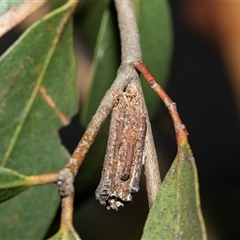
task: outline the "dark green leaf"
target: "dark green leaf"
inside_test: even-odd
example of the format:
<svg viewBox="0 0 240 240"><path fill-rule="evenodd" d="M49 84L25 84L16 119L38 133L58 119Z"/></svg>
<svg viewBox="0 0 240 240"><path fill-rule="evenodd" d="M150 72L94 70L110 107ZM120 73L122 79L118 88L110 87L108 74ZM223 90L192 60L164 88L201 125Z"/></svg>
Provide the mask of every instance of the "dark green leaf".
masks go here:
<svg viewBox="0 0 240 240"><path fill-rule="evenodd" d="M26 175L43 174L61 169L67 161L66 151L61 147L58 136L58 130L63 124L67 124L69 118L77 109L77 101L75 77L76 73L75 55L73 51L72 26L69 20L71 3L67 4L51 13L26 31L10 49L0 58L0 133L1 137L0 152L0 160L2 166L13 169ZM1 217L0 222L1 228L0 239L42 239L54 216L60 200L55 186L43 186L31 188L19 195L0 205ZM51 105L50 97L56 105Z"/></svg>
<svg viewBox="0 0 240 240"><path fill-rule="evenodd" d="M79 6L80 11L76 20L77 24L77 28L76 29L78 30L90 49L90 52L93 54L98 36L100 27L102 23L101 21L102 21L103 14L106 9L110 7L110 0L100 1L95 1L83 0L85 1L80 1Z"/></svg>
<svg viewBox="0 0 240 240"><path fill-rule="evenodd" d="M194 159L188 144L185 144L174 161L161 186L157 195L157 197L151 209L146 222L142 239L206 239L206 234L204 222L201 211L200 205L198 180L197 171Z"/></svg>
<svg viewBox="0 0 240 240"><path fill-rule="evenodd" d="M28 188L29 186L27 179L27 177L15 171L6 168L0 167L0 202L4 201L14 196Z"/></svg>
<svg viewBox="0 0 240 240"><path fill-rule="evenodd" d="M102 17L100 29L99 30L97 42L95 50L94 59L93 65L91 71L91 83L90 90L88 93L87 98L84 105L82 114L81 119L85 127L89 122L96 111L99 104L104 95L108 89L111 85L116 76L117 70L120 64L120 56L119 41L116 27L117 27L116 19L114 18L114 14L108 6L104 12Z"/></svg>

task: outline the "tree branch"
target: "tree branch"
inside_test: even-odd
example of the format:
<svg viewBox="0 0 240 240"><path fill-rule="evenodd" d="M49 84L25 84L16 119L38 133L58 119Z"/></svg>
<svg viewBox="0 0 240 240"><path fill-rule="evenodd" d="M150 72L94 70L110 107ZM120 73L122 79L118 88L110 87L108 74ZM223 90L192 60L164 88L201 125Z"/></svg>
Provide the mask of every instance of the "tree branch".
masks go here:
<svg viewBox="0 0 240 240"><path fill-rule="evenodd" d="M142 105L144 106L144 111L147 117L147 130L144 149L145 157L146 158L145 169L149 206L152 204L156 196L157 190L160 184L160 177L157 157L153 140L150 123L147 112L146 106L141 88L139 76L134 67L135 62L141 61L141 50L139 42L139 35L134 8L132 1L115 1L115 5L117 10L121 42L122 62L119 68L117 76L112 85L103 98L96 112L88 126L83 136L75 150L69 162L66 166L74 176L76 175L88 151L103 123L108 115L112 110L114 103L113 92L120 89L123 90L127 87L130 81L131 83L128 88L136 89L137 93L141 96Z"/></svg>
<svg viewBox="0 0 240 240"><path fill-rule="evenodd" d="M141 74L142 73L148 84L157 94L161 99L162 100L169 111L169 113L173 121L174 126L176 134L176 138L178 147L182 146L187 140L187 136L188 134L185 126L182 122L179 115L177 110L176 103L172 101L172 100L161 87L155 78L147 68L141 61L135 63L136 70L137 68Z"/></svg>
<svg viewBox="0 0 240 240"><path fill-rule="evenodd" d="M147 127L144 147L145 165L145 171L149 205L151 206L156 196L158 188L160 184L160 177L157 157L152 134L151 127L141 87L139 75L135 68L135 64L141 61L141 50L139 40L139 35L132 1L115 1L116 8L118 13L118 18L121 40L122 62L118 70L116 78L110 88L106 93L80 141L69 161L63 169L57 173L39 176L34 179L35 185L44 184L52 182L57 182L62 200L63 207L62 210L62 222L72 222L72 213L74 190L73 183L76 175L87 153L103 123L112 110L115 103L114 92L125 89L129 92L133 91L139 94L140 104L143 108L144 116L146 116L146 121Z"/></svg>
<svg viewBox="0 0 240 240"><path fill-rule="evenodd" d="M121 47L121 53L122 63L129 63L131 64L136 61L140 61L142 59L142 55L140 45L140 40L138 28L136 20L135 12L133 3L131 0L129 1L119 0L115 0L115 6L117 11L118 19L118 24L120 33Z"/></svg>

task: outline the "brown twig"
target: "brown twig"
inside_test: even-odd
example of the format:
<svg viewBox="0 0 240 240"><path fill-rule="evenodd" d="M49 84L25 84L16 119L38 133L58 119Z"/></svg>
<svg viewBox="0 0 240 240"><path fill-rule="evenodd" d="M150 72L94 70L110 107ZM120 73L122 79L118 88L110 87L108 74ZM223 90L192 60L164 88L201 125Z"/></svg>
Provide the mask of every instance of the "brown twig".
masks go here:
<svg viewBox="0 0 240 240"><path fill-rule="evenodd" d="M139 41L139 36L133 4L131 1L115 1L116 8L118 13L118 19L121 39L122 53L122 62L118 71L117 76L109 90L106 93L78 145L64 169L57 173L32 177L31 180L35 182L35 185L43 184L52 182L56 182L59 187L59 192L62 198L62 210L61 223L71 225L72 221L74 191L73 184L75 177L88 151L103 123L110 112L111 112L114 105L113 91L124 90L127 86L127 91L132 90L136 91L140 97L141 103L146 116L146 121L147 125L146 136L144 147L145 163L145 171L149 203L149 206L151 206L156 196L157 191L160 184L160 177L157 158L152 135L150 122L148 117L147 110L142 91L139 76L134 66L135 62L141 61L141 51Z"/></svg>
<svg viewBox="0 0 240 240"><path fill-rule="evenodd" d="M173 121L174 127L176 132L177 144L178 146L182 146L185 141L187 141L187 136L188 134L186 130L185 126L182 122L178 113L176 105L172 100L161 87L158 83L157 81L144 64L140 61L139 61L134 64L134 65L139 72L143 75L146 80L148 84L158 95L162 100L169 111L169 113Z"/></svg>
<svg viewBox="0 0 240 240"><path fill-rule="evenodd" d="M60 121L63 126L67 126L69 123L70 122L67 116L59 110L51 95L49 94L47 90L44 86L40 86L38 90L45 102L54 112Z"/></svg>

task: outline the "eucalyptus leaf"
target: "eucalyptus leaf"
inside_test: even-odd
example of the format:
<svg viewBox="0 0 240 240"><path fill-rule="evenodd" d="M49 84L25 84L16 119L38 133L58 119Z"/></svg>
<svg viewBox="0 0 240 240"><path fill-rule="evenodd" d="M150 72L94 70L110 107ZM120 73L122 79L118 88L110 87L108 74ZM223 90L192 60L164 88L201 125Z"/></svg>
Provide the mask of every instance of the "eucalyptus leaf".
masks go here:
<svg viewBox="0 0 240 240"><path fill-rule="evenodd" d="M56 171L62 168L68 159L67 151L59 144L58 129L63 125L68 124L70 116L77 111L76 76L76 63L73 49L72 26L70 19L73 4L69 2L62 7L57 9L32 26L18 39L14 45L7 50L0 60L0 133L1 137L0 152L1 166L9 168L27 175L41 174ZM60 200L55 185L30 188L19 195L0 205L1 217L0 222L1 228L0 239L42 239L50 224L58 207Z"/></svg>
<svg viewBox="0 0 240 240"><path fill-rule="evenodd" d="M142 239L207 239L205 227L200 205L198 179L196 165L189 146L187 142L182 148L173 163L164 180L161 185L156 198L150 210L144 229Z"/></svg>
<svg viewBox="0 0 240 240"><path fill-rule="evenodd" d="M93 54L95 47L96 49L96 44L98 37L99 34L101 33L100 30L102 23L102 19L103 15L106 10L111 8L111 2L110 0L100 1L94 1L84 0L79 2L79 11L78 16L76 20L77 24L76 30L79 31L81 36L86 43L89 48L91 54ZM113 1L112 4L113 6Z"/></svg>
<svg viewBox="0 0 240 240"><path fill-rule="evenodd" d="M10 198L27 189L29 186L27 179L27 177L15 171L6 168L0 167L0 202L2 202Z"/></svg>

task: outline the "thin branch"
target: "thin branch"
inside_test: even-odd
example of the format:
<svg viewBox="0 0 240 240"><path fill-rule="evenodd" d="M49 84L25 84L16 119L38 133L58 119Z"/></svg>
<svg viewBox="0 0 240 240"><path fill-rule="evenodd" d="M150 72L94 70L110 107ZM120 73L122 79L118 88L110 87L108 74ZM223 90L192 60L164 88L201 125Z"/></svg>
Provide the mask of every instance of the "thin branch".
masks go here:
<svg viewBox="0 0 240 240"><path fill-rule="evenodd" d="M185 126L182 122L178 113L176 105L172 100L161 87L158 83L157 81L144 64L140 61L139 61L135 63L135 65L136 69L143 75L146 80L148 84L158 95L162 100L169 111L169 113L173 121L174 126L176 134L177 142L177 146L182 146L185 141L187 141L187 136L188 134L186 130Z"/></svg>
<svg viewBox="0 0 240 240"><path fill-rule="evenodd" d="M75 230L73 226L73 222L74 198L74 194L70 194L72 195L67 196L62 199L62 203L61 208L62 206L61 216L60 227L59 232L55 235L59 235L58 236L56 239L78 239L80 240L80 238L78 234ZM54 236L53 235L53 239L55 239ZM60 233L60 235L57 234Z"/></svg>
<svg viewBox="0 0 240 240"><path fill-rule="evenodd" d="M62 206L61 204L62 209L61 216L61 224L60 229L65 228L65 226L72 226L73 218L73 212L74 198L74 194L72 194L68 196L63 198L62 201Z"/></svg>
<svg viewBox="0 0 240 240"><path fill-rule="evenodd" d="M117 11L118 19L118 24L120 32L121 48L121 53L122 63L128 63L132 64L134 62L142 60L142 56L139 37L139 33L137 24L136 19L134 6L132 1L119 0L115 0L115 6Z"/></svg>

